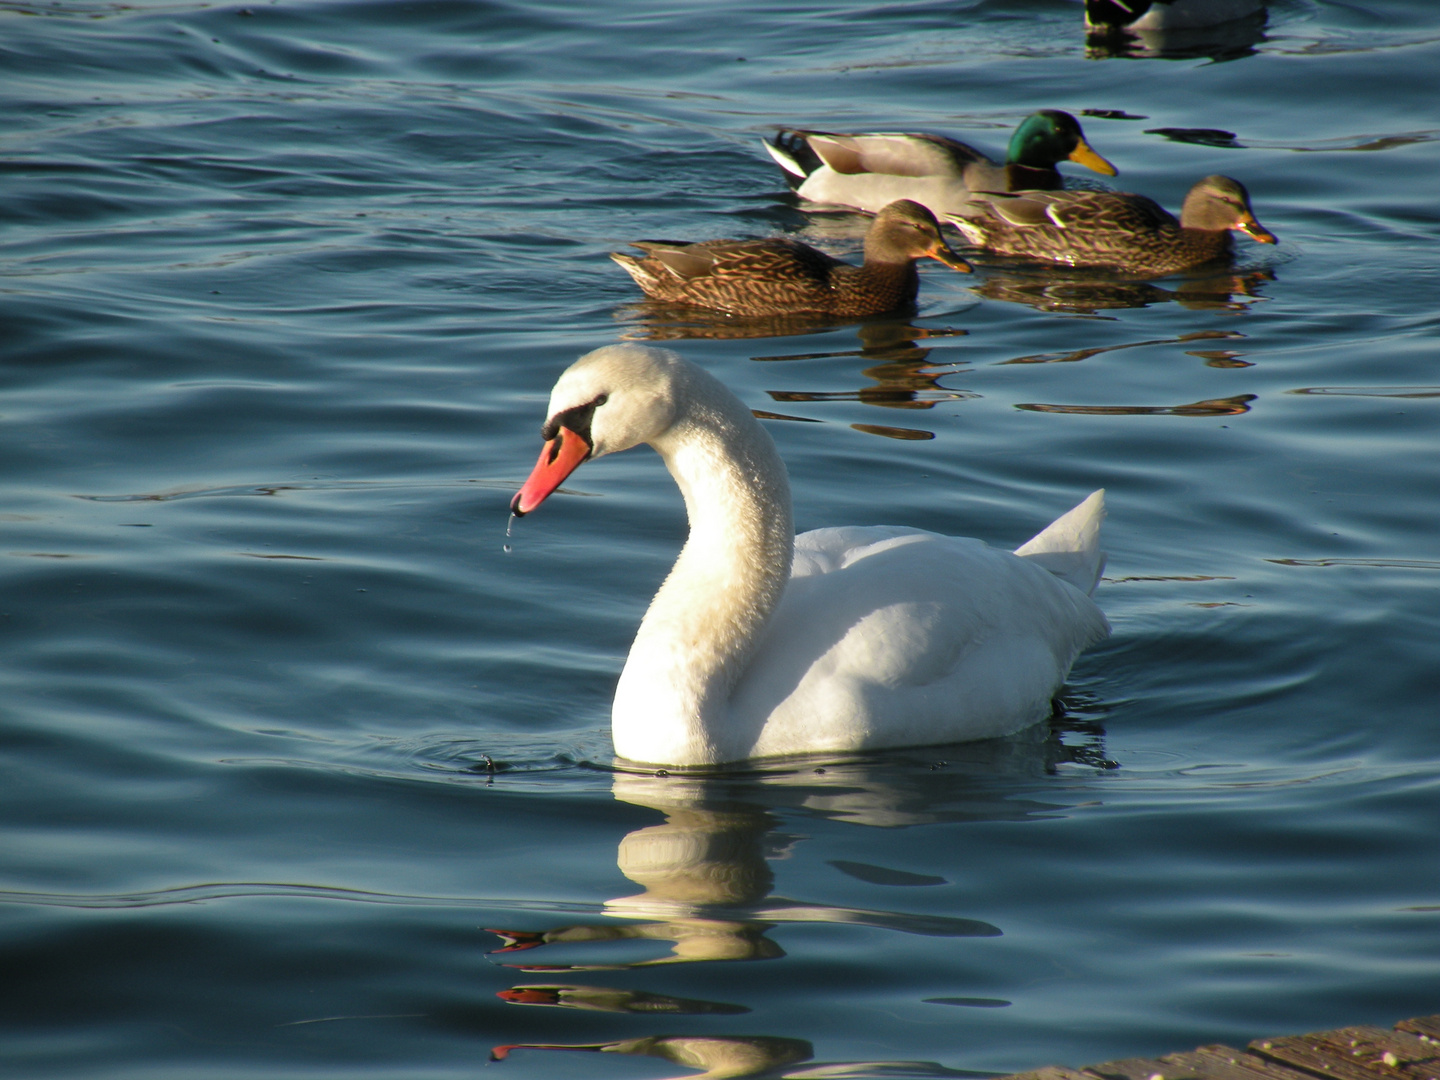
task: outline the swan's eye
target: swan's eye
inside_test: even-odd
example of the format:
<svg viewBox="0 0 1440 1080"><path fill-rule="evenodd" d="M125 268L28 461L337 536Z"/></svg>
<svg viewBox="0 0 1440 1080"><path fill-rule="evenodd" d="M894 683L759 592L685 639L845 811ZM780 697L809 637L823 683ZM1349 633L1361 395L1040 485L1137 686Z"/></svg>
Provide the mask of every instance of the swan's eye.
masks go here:
<svg viewBox="0 0 1440 1080"><path fill-rule="evenodd" d="M585 438L587 442L591 441L590 426L594 410L608 400L608 395L601 394L586 404L565 410L550 418L542 429L542 438L547 441L555 438L561 427L566 427Z"/></svg>

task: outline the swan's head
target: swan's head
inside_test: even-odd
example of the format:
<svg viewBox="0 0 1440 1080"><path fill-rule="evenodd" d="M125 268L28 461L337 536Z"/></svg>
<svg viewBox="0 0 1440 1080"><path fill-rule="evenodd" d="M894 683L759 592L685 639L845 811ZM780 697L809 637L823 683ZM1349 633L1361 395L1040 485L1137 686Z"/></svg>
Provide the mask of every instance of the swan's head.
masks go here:
<svg viewBox="0 0 1440 1080"><path fill-rule="evenodd" d="M677 386L683 382L691 367L671 350L626 344L602 347L580 358L563 373L552 390L547 418L541 433L545 443L535 468L510 505L513 514L520 517L534 510L584 461L651 441L672 427L677 411Z"/></svg>

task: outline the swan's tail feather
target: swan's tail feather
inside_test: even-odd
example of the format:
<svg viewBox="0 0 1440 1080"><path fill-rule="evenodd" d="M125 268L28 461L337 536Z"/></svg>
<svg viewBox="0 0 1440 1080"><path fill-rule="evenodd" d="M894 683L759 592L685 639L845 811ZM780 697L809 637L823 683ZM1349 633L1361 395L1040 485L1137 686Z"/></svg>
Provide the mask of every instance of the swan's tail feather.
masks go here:
<svg viewBox="0 0 1440 1080"><path fill-rule="evenodd" d="M1100 527L1105 515L1104 494L1102 489L1094 492L1081 503L1053 522L1037 535L1016 550L1015 554L1029 558L1088 595L1093 592L1106 563L1106 554L1099 549Z"/></svg>

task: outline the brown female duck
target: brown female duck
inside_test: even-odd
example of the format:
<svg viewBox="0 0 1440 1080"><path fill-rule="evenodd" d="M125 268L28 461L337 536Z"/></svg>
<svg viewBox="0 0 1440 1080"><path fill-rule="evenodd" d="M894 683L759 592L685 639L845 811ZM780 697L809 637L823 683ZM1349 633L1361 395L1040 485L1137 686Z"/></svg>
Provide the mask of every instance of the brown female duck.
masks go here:
<svg viewBox="0 0 1440 1080"><path fill-rule="evenodd" d="M968 210L948 217L972 243L994 253L1034 258L1075 266L1101 266L1144 275L1163 275L1224 256L1231 250L1230 230L1240 231L1261 243L1276 244L1278 239L1255 219L1245 186L1227 176L1211 175L1194 184L1186 196L1179 221L1152 200L1137 194L1090 191L1029 191L1010 194L996 192L976 193Z"/></svg>
<svg viewBox="0 0 1440 1080"><path fill-rule="evenodd" d="M810 312L857 318L891 311L913 303L918 291L917 259L928 256L962 272L972 269L942 239L936 219L926 207L907 199L884 206L871 225L864 240L864 265L856 267L792 239L714 240L699 242L638 241L631 244L645 253L642 257L613 252L611 257L627 270L648 296L657 300L715 308L732 314L752 316Z"/></svg>

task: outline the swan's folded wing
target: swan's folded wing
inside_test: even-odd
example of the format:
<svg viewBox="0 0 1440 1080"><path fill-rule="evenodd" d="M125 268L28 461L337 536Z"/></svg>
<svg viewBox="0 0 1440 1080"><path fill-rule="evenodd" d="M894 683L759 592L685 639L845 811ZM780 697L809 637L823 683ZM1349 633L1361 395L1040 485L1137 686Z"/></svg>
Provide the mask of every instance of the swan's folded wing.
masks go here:
<svg viewBox="0 0 1440 1080"><path fill-rule="evenodd" d="M955 742L1009 734L1046 716L1076 654L1108 635L1108 624L1092 600L1032 561L972 540L910 530L850 528L820 531L796 539L802 566L779 603L732 698L732 731L747 733L751 756Z"/></svg>

